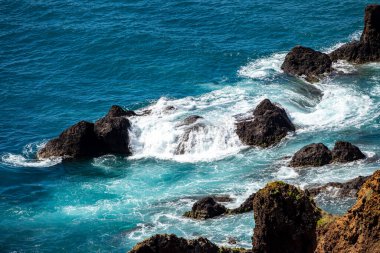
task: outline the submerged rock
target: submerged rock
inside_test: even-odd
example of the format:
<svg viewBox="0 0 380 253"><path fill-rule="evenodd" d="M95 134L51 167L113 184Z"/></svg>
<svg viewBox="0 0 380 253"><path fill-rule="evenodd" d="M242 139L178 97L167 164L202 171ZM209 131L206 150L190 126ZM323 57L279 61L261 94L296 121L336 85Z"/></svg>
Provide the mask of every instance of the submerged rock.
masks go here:
<svg viewBox="0 0 380 253"><path fill-rule="evenodd" d="M222 215L223 214L227 211L226 207L218 203L211 197L205 197L194 204L191 211L186 212L183 216L196 219L206 219L211 218Z"/></svg>
<svg viewBox="0 0 380 253"><path fill-rule="evenodd" d="M331 152L324 144L320 143L314 143L308 145L304 147L300 150L295 153L290 162L290 166L293 167L319 166L322 166L331 163L332 159L332 154Z"/></svg>
<svg viewBox="0 0 380 253"><path fill-rule="evenodd" d="M305 76L305 79L310 82L316 82L325 74L331 73L333 69L332 68L332 62L330 58L327 54L316 51L310 48L305 47L301 46L296 46L287 54L281 68L285 73L296 76Z"/></svg>
<svg viewBox="0 0 380 253"><path fill-rule="evenodd" d="M90 157L98 155L100 153L100 149L98 141L94 131L94 124L89 122L81 121L76 124L70 127L61 133L58 138L53 139L47 142L45 146L39 150L37 154L38 158L60 157L71 158Z"/></svg>
<svg viewBox="0 0 380 253"><path fill-rule="evenodd" d="M178 127L185 126L193 124L197 121L201 119L203 119L203 117L196 115L192 115L190 116L189 116L184 119L179 123L175 126Z"/></svg>
<svg viewBox="0 0 380 253"><path fill-rule="evenodd" d="M350 62L359 64L369 62L380 61L380 5L372 4L374 5L368 5L365 10L364 27L360 40L348 43L342 46L331 53L330 52L330 56L333 61L342 60L346 60Z"/></svg>
<svg viewBox="0 0 380 253"><path fill-rule="evenodd" d="M356 160L363 159L366 157L360 150L357 146L355 146L348 142L347 142L340 141L336 142L334 147L332 151L332 159L334 162L338 162L342 163L355 161Z"/></svg>
<svg viewBox="0 0 380 253"><path fill-rule="evenodd" d="M156 235L137 244L129 253L219 253L219 247L214 244L205 238L200 237L200 238L192 240L187 240L183 238L180 238L173 234L170 235L166 234L161 235Z"/></svg>
<svg viewBox="0 0 380 253"><path fill-rule="evenodd" d="M335 182L331 182L319 187L312 188L308 189L309 192L311 196L315 196L321 193L328 193L330 188L334 188L339 190L335 193L334 197L354 197L356 196L358 191L364 183L364 182L370 178L370 176L365 177L361 176L358 177L343 183Z"/></svg>
<svg viewBox="0 0 380 253"><path fill-rule="evenodd" d="M192 125L191 125L187 128L184 131L180 138L180 140L175 152L176 155L180 155L185 154L186 150L190 150L197 144L195 139L190 137L192 134L197 135L201 131L207 131L206 125L202 123L196 123Z"/></svg>
<svg viewBox="0 0 380 253"><path fill-rule="evenodd" d="M337 217L325 216L318 221L318 243L315 252L319 253L336 252L380 252L380 203L380 170L378 170L365 182L358 193L358 199L354 206L344 215L341 217Z"/></svg>
<svg viewBox="0 0 380 253"><path fill-rule="evenodd" d="M132 111L124 111L121 107L113 105L110 109L107 115L99 120L94 124L86 121L82 121L70 127L61 133L59 137L51 140L42 148L37 153L38 158L47 158L57 156L68 158L94 157L108 153L129 155L131 153L129 147L129 139L128 130L130 126L130 123L126 116L133 116L136 114Z"/></svg>
<svg viewBox="0 0 380 253"><path fill-rule="evenodd" d="M294 126L288 117L284 109L272 103L269 99L265 99L257 106L253 113L253 118L246 120L241 121L236 123L236 132L242 142L247 145L263 147L268 147L278 143L286 136L288 132L296 130Z"/></svg>
<svg viewBox="0 0 380 253"><path fill-rule="evenodd" d="M313 252L316 244L316 235L315 231L317 223L321 216L321 211L316 206L313 200L303 191L291 185L281 182L276 182L265 185L267 186L257 192L253 202L255 225L253 236L253 252L260 253L264 252L303 253Z"/></svg>

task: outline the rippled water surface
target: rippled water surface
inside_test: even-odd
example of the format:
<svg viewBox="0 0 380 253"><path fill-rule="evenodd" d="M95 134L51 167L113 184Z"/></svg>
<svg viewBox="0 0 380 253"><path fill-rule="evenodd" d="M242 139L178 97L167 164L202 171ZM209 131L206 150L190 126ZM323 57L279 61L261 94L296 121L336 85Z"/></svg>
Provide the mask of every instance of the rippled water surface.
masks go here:
<svg viewBox="0 0 380 253"><path fill-rule="evenodd" d="M235 200L227 206L236 206L271 180L282 180L303 187L335 181L341 182L360 175L369 175L379 167L380 142L380 64L354 66L341 61L334 66L345 74L330 77L314 86L286 75L279 69L287 51L299 43L326 52L346 42L358 38L363 28L363 12L367 1L217 1L58 1L5 1L0 4L0 159L0 252L126 252L137 242L156 233L172 233L189 238L203 235L218 244L227 244L228 237L236 237L239 246L250 247L254 222L252 213L202 221L189 220L182 217L199 196L211 194L230 194ZM36 151L48 140L79 120L93 121L102 116L114 104L141 111L149 108L153 112L148 116L132 118L131 141L133 156L126 158L109 155L89 160L65 161L58 159L39 161L35 159ZM234 131L235 119L254 108L265 97L284 106L298 129L277 146L269 149L248 148L241 144ZM365 152L368 158L364 161L299 170L287 167L288 157L304 145L314 142L323 142L331 149L337 139L351 141ZM184 129L176 126L183 118L194 114L202 116L206 127L189 137L193 146L186 146L184 155L174 154ZM355 200L317 198L318 204L327 211L340 214L346 211ZM176 110L167 110L168 105Z"/></svg>

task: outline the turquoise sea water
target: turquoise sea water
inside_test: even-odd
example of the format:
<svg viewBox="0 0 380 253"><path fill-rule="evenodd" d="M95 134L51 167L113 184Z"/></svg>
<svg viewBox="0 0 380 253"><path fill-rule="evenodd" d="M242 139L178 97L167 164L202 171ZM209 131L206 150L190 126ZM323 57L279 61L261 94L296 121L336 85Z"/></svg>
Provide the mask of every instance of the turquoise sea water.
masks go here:
<svg viewBox="0 0 380 253"><path fill-rule="evenodd" d="M203 235L219 245L227 244L227 237L236 237L239 246L250 247L254 222L252 213L202 221L185 220L181 215L191 208L197 197L212 194L230 194L235 200L227 206L236 207L248 196L270 181L279 179L303 187L335 181L344 181L360 175L369 175L379 167L380 142L380 64L355 66L342 62L334 66L346 74L331 77L313 86L282 73L280 67L287 51L299 43L325 52L360 36L366 1L297 1L105 1L5 1L0 4L0 164L0 252L126 252L137 242L156 233L172 233L189 238ZM132 119L131 146L135 154L128 158L111 156L68 162L57 160L35 161L36 150L48 140L79 120L93 121L104 115L112 104L118 104L134 110L151 109L153 115ZM247 148L240 143L234 132L234 115L252 110L264 97L284 105L298 130L277 146L269 149ZM369 156L365 161L295 171L286 166L289 157L302 146L314 142L323 142L332 149L335 140L348 140L359 146ZM174 126L186 116L197 114L205 118L207 128L192 139L196 146L182 155L173 155L181 130ZM320 199L316 202L331 213L344 213L354 200ZM166 106L174 106L176 111L165 111Z"/></svg>

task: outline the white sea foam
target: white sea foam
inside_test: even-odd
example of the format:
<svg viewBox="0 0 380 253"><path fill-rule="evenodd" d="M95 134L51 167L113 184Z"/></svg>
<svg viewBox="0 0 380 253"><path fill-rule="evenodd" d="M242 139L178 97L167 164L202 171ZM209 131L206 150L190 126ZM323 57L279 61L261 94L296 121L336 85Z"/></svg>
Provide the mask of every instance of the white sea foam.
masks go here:
<svg viewBox="0 0 380 253"><path fill-rule="evenodd" d="M232 87L228 87L220 90L205 94L199 97L188 97L176 100L169 100L163 97L147 109L151 110L151 114L146 116L131 118L132 128L130 132L131 138L131 146L133 150L133 154L132 159L138 159L144 157L154 157L162 159L172 159L182 162L211 161L216 159L220 159L229 155L238 153L244 147L235 132L235 120L234 115L240 112L245 112L252 108L252 103L259 103L253 98L249 98L246 94L244 88ZM188 116L193 114L199 115L205 119L201 121L204 126L189 133L189 137L184 146L184 154L176 155L176 149L182 140L181 138L186 130L186 127L177 127L178 123ZM167 106L174 106L175 110L166 111Z"/></svg>
<svg viewBox="0 0 380 253"><path fill-rule="evenodd" d="M22 155L16 154L6 153L8 154L4 154L1 158L2 162L8 165L20 167L50 167L60 163L63 160L60 158L53 158L37 160L38 159L31 159L27 158Z"/></svg>
<svg viewBox="0 0 380 253"><path fill-rule="evenodd" d="M275 53L267 57L261 58L249 63L238 70L238 75L242 77L246 77L254 79L263 79L276 73L282 72L281 67L286 55L286 53Z"/></svg>

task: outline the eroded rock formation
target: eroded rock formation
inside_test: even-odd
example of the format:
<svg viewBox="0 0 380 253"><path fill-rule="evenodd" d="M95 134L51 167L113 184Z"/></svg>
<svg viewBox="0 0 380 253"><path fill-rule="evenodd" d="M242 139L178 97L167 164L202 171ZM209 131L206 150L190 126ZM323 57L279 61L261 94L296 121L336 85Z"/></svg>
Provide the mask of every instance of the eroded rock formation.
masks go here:
<svg viewBox="0 0 380 253"><path fill-rule="evenodd" d="M320 143L314 143L306 146L301 149L295 153L290 162L290 166L293 167L299 167L314 166L314 167L318 166L322 166L328 164L332 161L332 156L331 152L324 144Z"/></svg>
<svg viewBox="0 0 380 253"><path fill-rule="evenodd" d="M278 143L286 136L288 132L295 131L295 128L284 109L272 103L269 99L265 99L257 106L253 113L252 118L241 121L236 123L236 132L240 139L244 144L252 146L267 147L274 145Z"/></svg>

